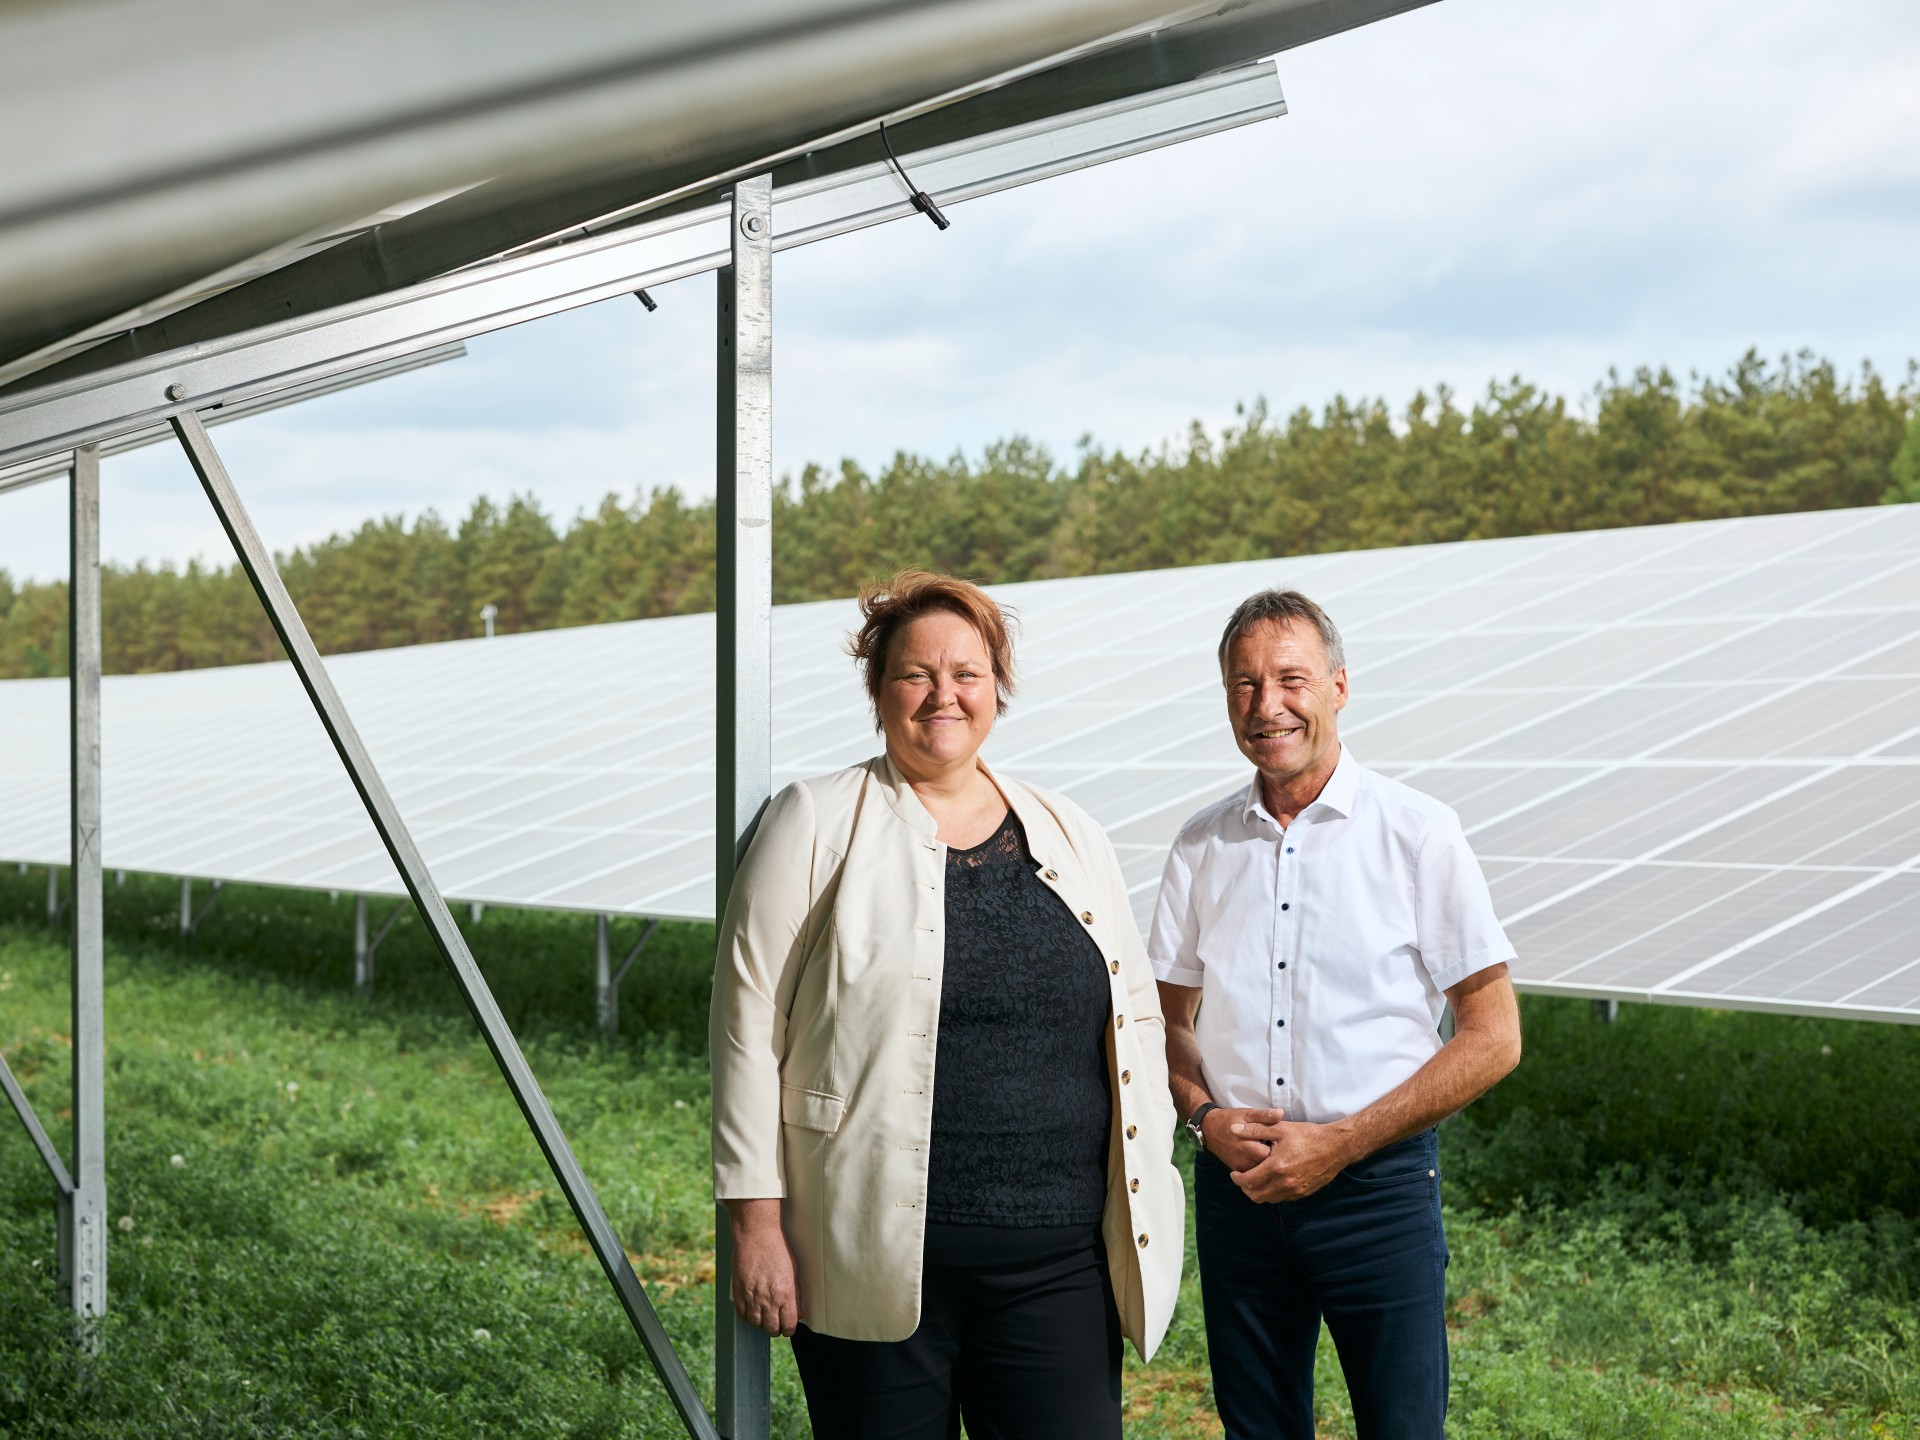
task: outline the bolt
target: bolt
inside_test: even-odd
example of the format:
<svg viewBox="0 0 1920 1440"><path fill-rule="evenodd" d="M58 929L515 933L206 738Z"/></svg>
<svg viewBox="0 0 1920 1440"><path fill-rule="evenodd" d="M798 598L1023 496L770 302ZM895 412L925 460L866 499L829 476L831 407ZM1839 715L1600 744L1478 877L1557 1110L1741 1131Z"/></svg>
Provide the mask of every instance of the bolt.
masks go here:
<svg viewBox="0 0 1920 1440"><path fill-rule="evenodd" d="M185 400L187 396L187 388L184 384L176 382L168 385L165 391L166 398L176 402Z"/></svg>
<svg viewBox="0 0 1920 1440"><path fill-rule="evenodd" d="M767 222L765 218L757 214L750 214L742 218L742 230L750 236L758 237L767 229Z"/></svg>

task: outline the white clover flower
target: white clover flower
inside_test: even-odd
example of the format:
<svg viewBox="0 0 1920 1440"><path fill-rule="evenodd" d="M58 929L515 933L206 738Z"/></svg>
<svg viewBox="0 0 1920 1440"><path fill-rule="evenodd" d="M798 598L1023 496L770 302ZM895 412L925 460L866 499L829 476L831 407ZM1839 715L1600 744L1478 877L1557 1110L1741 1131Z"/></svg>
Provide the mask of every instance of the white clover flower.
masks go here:
<svg viewBox="0 0 1920 1440"><path fill-rule="evenodd" d="M285 1090L290 1095L296 1095L300 1088L298 1082L289 1080L285 1085Z"/></svg>
<svg viewBox="0 0 1920 1440"><path fill-rule="evenodd" d="M477 1327L472 1332L472 1338L477 1341L489 1341L491 1338L490 1331L485 1328Z"/></svg>
<svg viewBox="0 0 1920 1440"><path fill-rule="evenodd" d="M117 1223L119 1230L126 1233L130 1233L134 1228L135 1223L134 1218L130 1215L123 1215Z"/></svg>
<svg viewBox="0 0 1920 1440"><path fill-rule="evenodd" d="M184 1168L186 1161L184 1156L180 1154L173 1154L170 1158L170 1165L175 1168Z"/></svg>
<svg viewBox="0 0 1920 1440"><path fill-rule="evenodd" d="M676 1099L673 1104L673 1108L680 1110L686 1108L686 1102L682 1099Z"/></svg>

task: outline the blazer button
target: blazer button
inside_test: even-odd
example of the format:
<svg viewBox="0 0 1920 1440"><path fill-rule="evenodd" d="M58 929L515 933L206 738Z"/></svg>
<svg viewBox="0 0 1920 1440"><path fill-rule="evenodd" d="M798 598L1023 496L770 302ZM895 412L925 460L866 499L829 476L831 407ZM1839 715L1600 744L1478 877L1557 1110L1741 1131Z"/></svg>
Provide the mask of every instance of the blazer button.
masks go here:
<svg viewBox="0 0 1920 1440"><path fill-rule="evenodd" d="M1110 973L1117 975L1120 971L1120 966L1118 961L1112 961L1110 964Z"/></svg>
<svg viewBox="0 0 1920 1440"><path fill-rule="evenodd" d="M1058 876L1056 871L1052 869L1047 869L1044 873L1046 879L1050 881L1058 880Z"/></svg>
<svg viewBox="0 0 1920 1440"><path fill-rule="evenodd" d="M1129 1125L1126 1130L1126 1136L1129 1140L1135 1138L1137 1134L1137 1127L1133 1125Z"/></svg>
<svg viewBox="0 0 1920 1440"><path fill-rule="evenodd" d="M1093 914L1089 911L1083 911L1080 916L1081 920L1090 926L1094 921Z"/></svg>
<svg viewBox="0 0 1920 1440"><path fill-rule="evenodd" d="M1130 1192L1137 1193L1139 1189L1139 1180L1136 1178L1129 1180L1129 1188Z"/></svg>
<svg viewBox="0 0 1920 1440"><path fill-rule="evenodd" d="M1147 1234L1143 1232L1138 1237L1138 1246L1142 1249L1146 1248L1149 1242L1149 1238Z"/></svg>
<svg viewBox="0 0 1920 1440"><path fill-rule="evenodd" d="M1116 1019L1116 1028L1124 1028L1126 1021L1126 1017L1122 1015Z"/></svg>
<svg viewBox="0 0 1920 1440"><path fill-rule="evenodd" d="M1120 1077L1123 1085L1130 1083L1130 1070L1123 1070Z"/></svg>

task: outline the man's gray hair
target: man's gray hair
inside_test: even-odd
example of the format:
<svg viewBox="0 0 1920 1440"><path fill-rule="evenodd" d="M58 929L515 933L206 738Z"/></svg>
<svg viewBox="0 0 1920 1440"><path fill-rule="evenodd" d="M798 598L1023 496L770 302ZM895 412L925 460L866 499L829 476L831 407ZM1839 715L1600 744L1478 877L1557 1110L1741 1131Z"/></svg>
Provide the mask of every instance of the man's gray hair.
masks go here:
<svg viewBox="0 0 1920 1440"><path fill-rule="evenodd" d="M1336 626L1320 606L1300 592L1288 589L1266 589L1250 596L1239 604L1229 619L1219 645L1218 658L1223 675L1232 643L1254 626L1269 622L1284 623L1297 622L1312 626L1323 644L1330 672L1337 672L1345 666L1343 642Z"/></svg>

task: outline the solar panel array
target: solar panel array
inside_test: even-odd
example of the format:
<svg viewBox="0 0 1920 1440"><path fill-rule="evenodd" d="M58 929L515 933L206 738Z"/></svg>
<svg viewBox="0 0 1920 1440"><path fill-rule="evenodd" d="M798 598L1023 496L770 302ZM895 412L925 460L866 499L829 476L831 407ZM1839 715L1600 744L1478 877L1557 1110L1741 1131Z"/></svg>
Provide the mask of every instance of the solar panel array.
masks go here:
<svg viewBox="0 0 1920 1440"><path fill-rule="evenodd" d="M1113 835L1144 927L1165 848L1184 817L1249 777L1225 727L1212 649L1230 606L1261 585L1294 584L1324 603L1347 635L1353 694L1341 731L1358 758L1458 808L1522 958L1516 975L1527 988L1565 993L1920 1020L1920 505L1360 552L1000 586L1022 616L1021 696L987 751L996 766L1077 798ZM712 915L713 617L690 616L338 657L329 666L446 893L496 903L695 918ZM287 666L107 679L104 850L110 867L397 895L396 878ZM776 783L855 762L877 749L862 693L840 646L854 609L837 601L776 611ZM64 683L0 683L0 857L56 863L65 857Z"/></svg>

